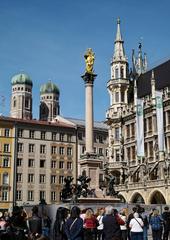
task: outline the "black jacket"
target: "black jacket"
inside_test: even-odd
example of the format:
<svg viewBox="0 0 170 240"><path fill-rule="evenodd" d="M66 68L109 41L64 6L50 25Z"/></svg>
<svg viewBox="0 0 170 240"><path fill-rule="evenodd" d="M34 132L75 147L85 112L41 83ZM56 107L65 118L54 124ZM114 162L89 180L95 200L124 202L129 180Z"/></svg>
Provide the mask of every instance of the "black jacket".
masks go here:
<svg viewBox="0 0 170 240"><path fill-rule="evenodd" d="M34 215L29 219L28 223L29 221L29 229L31 233L36 233L41 234L42 232L42 219L36 215Z"/></svg>
<svg viewBox="0 0 170 240"><path fill-rule="evenodd" d="M114 237L116 237L118 239L120 238L121 240L121 231L120 226L117 222L114 216L115 215L107 215L103 217L102 221L104 226L103 230L105 238L105 240L110 240Z"/></svg>

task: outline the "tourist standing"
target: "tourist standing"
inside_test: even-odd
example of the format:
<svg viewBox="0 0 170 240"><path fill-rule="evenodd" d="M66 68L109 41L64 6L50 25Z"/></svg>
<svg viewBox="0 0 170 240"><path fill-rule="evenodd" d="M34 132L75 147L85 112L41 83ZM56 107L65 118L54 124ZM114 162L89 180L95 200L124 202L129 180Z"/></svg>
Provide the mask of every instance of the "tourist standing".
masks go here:
<svg viewBox="0 0 170 240"><path fill-rule="evenodd" d="M131 236L130 232L131 230L129 226L129 224L131 220L132 219L133 219L135 211L136 213L137 211L137 207L133 207L132 210L133 212L129 214L127 221L127 230L128 240L131 240Z"/></svg>
<svg viewBox="0 0 170 240"><path fill-rule="evenodd" d="M131 239L134 240L143 240L143 228L144 224L141 218L139 218L139 214L136 212L135 212L132 219L130 220L129 227L131 229L130 233L131 231Z"/></svg>
<svg viewBox="0 0 170 240"><path fill-rule="evenodd" d="M125 210L124 209L120 212L120 216L121 218L124 222L124 224L122 225L120 225L120 227L122 235L122 240L127 240L127 218Z"/></svg>
<svg viewBox="0 0 170 240"><path fill-rule="evenodd" d="M83 221L81 217L80 219L80 208L76 206L74 206L71 210L70 216L67 220L65 226L65 232L68 240L83 240Z"/></svg>
<svg viewBox="0 0 170 240"><path fill-rule="evenodd" d="M103 222L103 224L104 228L103 226L104 239L107 240L121 240L121 231L119 223L118 223L114 214L114 210L112 206L107 206L105 209L105 215L102 220Z"/></svg>
<svg viewBox="0 0 170 240"><path fill-rule="evenodd" d="M148 235L149 223L149 217L145 211L145 210L143 207L142 210L141 216L144 224L143 229L143 240L147 240L148 239Z"/></svg>
<svg viewBox="0 0 170 240"><path fill-rule="evenodd" d="M84 240L96 240L97 230L97 225L98 225L96 217L95 217L93 212L92 209L87 209L84 220Z"/></svg>
<svg viewBox="0 0 170 240"><path fill-rule="evenodd" d="M30 235L30 237L33 237L37 235L41 236L42 232L42 219L39 217L38 212L38 207L36 206L35 205L32 209L32 216L28 219L28 223Z"/></svg>
<svg viewBox="0 0 170 240"><path fill-rule="evenodd" d="M68 209L67 209L63 207L59 207L57 210L56 215L56 219L54 223L53 230L53 240L67 240L67 237L65 233L65 225L68 214Z"/></svg>
<svg viewBox="0 0 170 240"><path fill-rule="evenodd" d="M163 220L159 214L159 212L156 208L155 210L154 208L153 213L150 218L150 226L151 224L152 234L153 240L161 240L162 234L162 224Z"/></svg>
<svg viewBox="0 0 170 240"><path fill-rule="evenodd" d="M162 215L163 222L164 228L163 236L163 240L168 240L169 235L170 231L170 213L169 208L167 205L164 209L164 211Z"/></svg>
<svg viewBox="0 0 170 240"><path fill-rule="evenodd" d="M100 208L99 211L99 215L97 217L98 224L97 229L97 240L103 240L104 239L103 234L103 224L102 220L104 215L105 209L104 208Z"/></svg>

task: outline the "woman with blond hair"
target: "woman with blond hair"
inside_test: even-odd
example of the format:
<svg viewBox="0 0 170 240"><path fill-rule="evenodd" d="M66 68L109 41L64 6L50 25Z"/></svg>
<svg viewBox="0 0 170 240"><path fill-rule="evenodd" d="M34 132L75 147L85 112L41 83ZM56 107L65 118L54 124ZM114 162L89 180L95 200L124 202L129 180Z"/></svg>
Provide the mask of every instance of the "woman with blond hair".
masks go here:
<svg viewBox="0 0 170 240"><path fill-rule="evenodd" d="M150 223L152 231L152 236L153 240L161 240L162 230L162 226L163 220L159 214L159 211L156 209L154 209L152 215L151 215L149 223Z"/></svg>
<svg viewBox="0 0 170 240"><path fill-rule="evenodd" d="M96 236L97 226L98 223L96 217L95 217L93 212L92 209L87 209L84 219L84 240L96 240Z"/></svg>
<svg viewBox="0 0 170 240"><path fill-rule="evenodd" d="M104 239L103 232L103 224L102 220L105 212L105 209L104 208L100 208L99 210L98 208L98 214L97 218L98 222L97 231L97 240L103 240Z"/></svg>

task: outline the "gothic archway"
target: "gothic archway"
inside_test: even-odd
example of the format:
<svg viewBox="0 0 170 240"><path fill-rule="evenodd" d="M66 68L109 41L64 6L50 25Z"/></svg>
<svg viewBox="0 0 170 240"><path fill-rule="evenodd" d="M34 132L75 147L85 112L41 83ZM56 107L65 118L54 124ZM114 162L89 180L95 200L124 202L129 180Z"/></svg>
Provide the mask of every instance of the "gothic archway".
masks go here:
<svg viewBox="0 0 170 240"><path fill-rule="evenodd" d="M118 198L119 198L121 203L126 203L126 200L124 196L120 194L118 194Z"/></svg>
<svg viewBox="0 0 170 240"><path fill-rule="evenodd" d="M135 193L132 197L130 202L132 203L145 204L145 203L144 199L140 193Z"/></svg>
<svg viewBox="0 0 170 240"><path fill-rule="evenodd" d="M166 204L166 201L163 195L160 191L154 191L151 196L150 199L150 204Z"/></svg>

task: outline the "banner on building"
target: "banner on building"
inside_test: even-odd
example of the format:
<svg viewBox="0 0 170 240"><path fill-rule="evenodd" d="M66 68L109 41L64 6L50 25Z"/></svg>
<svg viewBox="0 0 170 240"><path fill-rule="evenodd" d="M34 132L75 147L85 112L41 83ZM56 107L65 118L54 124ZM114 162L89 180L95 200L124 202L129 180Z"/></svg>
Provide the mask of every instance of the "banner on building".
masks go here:
<svg viewBox="0 0 170 240"><path fill-rule="evenodd" d="M144 157L144 126L143 111L144 113L143 109L144 101L141 99L137 99L137 103L136 108L137 106L136 113L136 131L137 147L137 156L140 157Z"/></svg>
<svg viewBox="0 0 170 240"><path fill-rule="evenodd" d="M157 124L158 140L158 145L159 151L164 151L164 132L163 115L163 107L162 92L158 91L155 91L156 99L156 110L157 120Z"/></svg>

